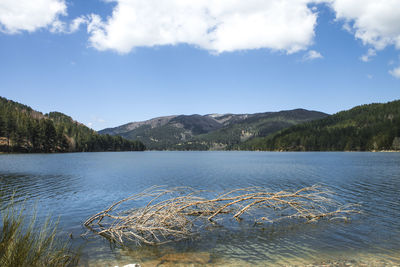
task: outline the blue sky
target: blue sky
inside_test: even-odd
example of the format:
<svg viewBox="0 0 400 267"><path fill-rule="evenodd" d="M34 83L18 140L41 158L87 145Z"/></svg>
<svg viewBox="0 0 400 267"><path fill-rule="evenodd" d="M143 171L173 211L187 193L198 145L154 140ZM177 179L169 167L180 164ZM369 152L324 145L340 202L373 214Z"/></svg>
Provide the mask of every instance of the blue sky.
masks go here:
<svg viewBox="0 0 400 267"><path fill-rule="evenodd" d="M220 7L210 0L194 0L191 6L176 0L164 0L162 6L158 0L118 0L112 1L90 0L81 1L41 0L34 5L24 4L25 0L5 0L0 5L0 95L28 105L42 112L57 111L65 113L97 130L165 115L182 114L233 113L250 113L303 108L333 113L361 104L392 101L400 98L400 5L392 0L381 1L381 6L376 6L376 1L361 0L332 0L320 1L294 0L274 1L276 5L264 5L263 1L249 0L244 4L234 0L221 0Z"/></svg>

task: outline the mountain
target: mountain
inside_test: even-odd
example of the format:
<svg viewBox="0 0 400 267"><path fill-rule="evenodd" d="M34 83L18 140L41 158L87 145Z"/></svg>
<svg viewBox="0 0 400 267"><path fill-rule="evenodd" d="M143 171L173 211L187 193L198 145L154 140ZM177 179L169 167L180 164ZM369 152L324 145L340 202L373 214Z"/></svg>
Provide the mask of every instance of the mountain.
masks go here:
<svg viewBox="0 0 400 267"><path fill-rule="evenodd" d="M145 149L144 144L138 141L131 141L118 136L102 135L80 123L75 121L70 117L59 112L52 112L46 114L33 110L31 107L0 97L0 152L77 152L100 151L141 151Z"/></svg>
<svg viewBox="0 0 400 267"><path fill-rule="evenodd" d="M297 109L288 111L272 112L249 114L227 114L187 115L180 115L161 117L141 122L133 122L118 127L105 129L98 132L102 134L119 135L127 139L138 140L142 141L148 149L161 150L188 150L231 149L246 140L256 137L265 136L291 126L308 121L322 118L329 115L321 112Z"/></svg>
<svg viewBox="0 0 400 267"><path fill-rule="evenodd" d="M321 119L294 126L281 131L274 135L262 138L255 138L240 145L240 149L253 150L297 151L371 151L394 150L400 150L400 100L381 104L373 104L357 106L349 110L340 112L331 116Z"/></svg>

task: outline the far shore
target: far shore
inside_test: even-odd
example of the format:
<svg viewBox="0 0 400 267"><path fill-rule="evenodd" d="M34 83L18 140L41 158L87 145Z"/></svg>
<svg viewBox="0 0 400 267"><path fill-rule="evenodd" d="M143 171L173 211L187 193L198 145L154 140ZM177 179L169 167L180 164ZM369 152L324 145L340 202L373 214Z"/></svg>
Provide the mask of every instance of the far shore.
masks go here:
<svg viewBox="0 0 400 267"><path fill-rule="evenodd" d="M275 152L279 153L290 152L332 152L361 153L371 153L369 152L378 153L399 153L400 151L400 150L382 150L360 151L290 151L284 150L286 151L270 150L272 151L264 150L146 150L142 151L104 151L82 152L52 152L48 153L40 152L37 153L33 152L4 152L0 151L0 155L3 154L17 155L18 154L58 154L81 153L93 153L116 152L147 152L145 151L152 152Z"/></svg>

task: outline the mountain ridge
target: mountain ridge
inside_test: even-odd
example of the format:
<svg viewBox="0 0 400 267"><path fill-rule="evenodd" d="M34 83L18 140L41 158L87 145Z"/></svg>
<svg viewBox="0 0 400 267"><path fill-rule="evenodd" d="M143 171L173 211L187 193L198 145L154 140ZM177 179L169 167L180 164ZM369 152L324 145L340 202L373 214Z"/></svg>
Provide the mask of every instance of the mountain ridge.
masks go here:
<svg viewBox="0 0 400 267"><path fill-rule="evenodd" d="M249 114L235 114L231 113L221 114L212 113L204 115L195 114L189 115L174 115L159 117L144 121L128 123L117 127L104 129L98 132L102 134L119 135L125 138L139 140L143 142L148 149L161 150L206 150L219 148L224 149L230 149L246 138L251 138L255 136L263 136L267 133L273 132L299 123L328 116L329 115L321 112L302 109L294 109L275 112L268 112ZM241 126L240 130L237 125Z"/></svg>

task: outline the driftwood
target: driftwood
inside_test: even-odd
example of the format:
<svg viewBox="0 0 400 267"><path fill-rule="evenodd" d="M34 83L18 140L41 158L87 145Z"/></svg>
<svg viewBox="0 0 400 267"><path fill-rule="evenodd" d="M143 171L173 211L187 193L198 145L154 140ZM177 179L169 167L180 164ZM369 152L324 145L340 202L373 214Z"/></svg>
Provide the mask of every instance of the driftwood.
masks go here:
<svg viewBox="0 0 400 267"><path fill-rule="evenodd" d="M303 219L308 222L313 222L324 218L335 219L339 218L347 219L347 214L358 211L352 206L341 206L331 198L332 193L323 187L317 186L306 187L296 191L289 191L269 192L264 189L257 187L238 189L227 192L211 198L202 197L206 192L195 191L189 188L181 188L167 189L159 187L153 187L112 204L109 208L94 215L83 224L94 232L122 245L127 241L133 241L139 244L155 245L189 238L196 230L200 226L214 223L216 219L229 217L238 220L252 212L259 214L255 216L256 222L275 222L280 220L296 218ZM142 201L147 199L147 204L143 207L128 208L132 201ZM122 206L127 209L121 210Z"/></svg>

